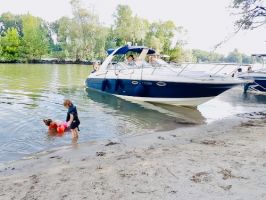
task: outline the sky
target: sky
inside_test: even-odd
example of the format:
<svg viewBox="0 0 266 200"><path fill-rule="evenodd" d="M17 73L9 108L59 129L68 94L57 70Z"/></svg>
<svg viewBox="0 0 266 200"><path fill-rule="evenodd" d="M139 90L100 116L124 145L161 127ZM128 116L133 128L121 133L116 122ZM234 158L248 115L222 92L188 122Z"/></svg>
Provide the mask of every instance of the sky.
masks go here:
<svg viewBox="0 0 266 200"><path fill-rule="evenodd" d="M114 22L112 16L118 4L130 5L134 15L147 19L151 22L161 20L161 21L172 20L178 26L183 26L187 31L185 38L187 41L186 49L196 48L209 51L213 50L215 45L222 41L234 32L234 20L237 18L232 14L232 10L229 8L231 0L165 0L161 1L157 0L83 0L84 6L89 8L99 15L101 23L105 25L110 25ZM8 11L14 14L22 14L29 13L35 16L38 16L48 21L53 21L63 16L67 16L71 17L71 7L68 0L0 0L0 14ZM266 53L266 26L261 28L250 31L241 31L220 47L216 52L226 54L236 48L241 52L248 54L257 53Z"/></svg>

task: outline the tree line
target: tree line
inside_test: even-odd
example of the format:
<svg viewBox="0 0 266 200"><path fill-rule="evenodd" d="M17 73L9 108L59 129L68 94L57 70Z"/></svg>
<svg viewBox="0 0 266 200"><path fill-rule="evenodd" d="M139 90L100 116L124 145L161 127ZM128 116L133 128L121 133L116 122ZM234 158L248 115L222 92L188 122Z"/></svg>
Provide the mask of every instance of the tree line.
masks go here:
<svg viewBox="0 0 266 200"><path fill-rule="evenodd" d="M174 22L170 20L166 21L150 22L147 20L134 15L130 7L126 5L118 5L113 15L114 23L112 26L108 27L101 24L98 15L89 9L85 8L82 4L80 0L72 0L71 2L73 17L62 17L55 21L50 23L38 17L33 16L29 14L21 15L15 15L9 12L3 13L0 17L0 61L13 62L28 62L41 59L47 57L63 61L68 59L77 61L88 60L102 60L106 55L107 48L115 48L124 45L129 41L133 44L144 45L155 49L159 52L170 56L170 61L181 62L187 61L206 62L226 62L247 63L251 63L251 58L235 50L226 56L219 54L195 49L191 50L183 49L186 42L181 39L175 40L175 34L183 35L187 32L182 26L176 26Z"/></svg>

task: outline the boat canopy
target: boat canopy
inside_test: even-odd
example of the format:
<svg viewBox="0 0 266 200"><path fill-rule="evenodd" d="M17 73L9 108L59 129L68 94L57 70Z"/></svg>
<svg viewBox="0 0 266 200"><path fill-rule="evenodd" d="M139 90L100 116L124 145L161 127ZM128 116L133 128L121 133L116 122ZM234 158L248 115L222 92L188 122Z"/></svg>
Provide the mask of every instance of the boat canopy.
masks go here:
<svg viewBox="0 0 266 200"><path fill-rule="evenodd" d="M124 46L119 48L113 55L126 54L128 52L132 52L141 53L143 49L148 49L147 55L148 54L154 54L157 52L153 49L151 49L147 47L143 46L132 46L126 45ZM107 51L108 55L112 54L115 50L116 49L108 49Z"/></svg>

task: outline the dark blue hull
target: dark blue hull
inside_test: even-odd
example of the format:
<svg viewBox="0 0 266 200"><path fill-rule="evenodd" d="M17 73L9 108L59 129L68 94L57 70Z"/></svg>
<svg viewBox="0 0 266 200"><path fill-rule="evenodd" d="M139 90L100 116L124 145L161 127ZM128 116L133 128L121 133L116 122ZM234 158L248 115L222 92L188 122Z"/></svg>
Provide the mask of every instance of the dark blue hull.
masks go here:
<svg viewBox="0 0 266 200"><path fill-rule="evenodd" d="M254 83L250 83L244 84L244 90L245 92L249 90L251 90L261 92L266 92L266 80L260 79L259 80L257 79L258 80L255 79Z"/></svg>
<svg viewBox="0 0 266 200"><path fill-rule="evenodd" d="M216 96L231 88L237 84L230 84L226 83L222 84L220 83L216 84L204 83L195 83L173 82L144 81L121 79L108 79L88 78L86 81L86 86L93 89L104 92L116 95L120 95L140 97L161 98L191 98L212 97Z"/></svg>

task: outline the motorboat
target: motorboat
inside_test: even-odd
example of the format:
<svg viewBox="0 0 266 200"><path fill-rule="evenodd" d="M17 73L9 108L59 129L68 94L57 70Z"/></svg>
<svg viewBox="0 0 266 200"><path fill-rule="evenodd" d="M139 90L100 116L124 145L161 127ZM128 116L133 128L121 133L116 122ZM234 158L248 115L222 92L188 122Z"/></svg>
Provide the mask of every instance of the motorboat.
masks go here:
<svg viewBox="0 0 266 200"><path fill-rule="evenodd" d="M251 56L259 58L263 62L258 65L253 64L255 65L249 67L246 71L247 72L242 72L238 74L238 78L249 81L249 83L245 83L244 86L244 92L251 92L263 94L266 94L266 70L264 62L266 58L266 54L254 54Z"/></svg>
<svg viewBox="0 0 266 200"><path fill-rule="evenodd" d="M132 46L126 45L116 49L108 50L108 56L98 69L89 75L85 82L87 88L114 95L121 98L132 101L142 101L154 103L167 104L181 106L190 106L195 107L209 100L231 88L242 83L242 82L231 77L217 76L213 72L213 75L207 72L188 72L186 67L178 67L167 63L159 58L153 59L154 63L146 61L156 54L155 50L144 46ZM125 56L130 55L135 57L131 62L125 61Z"/></svg>

